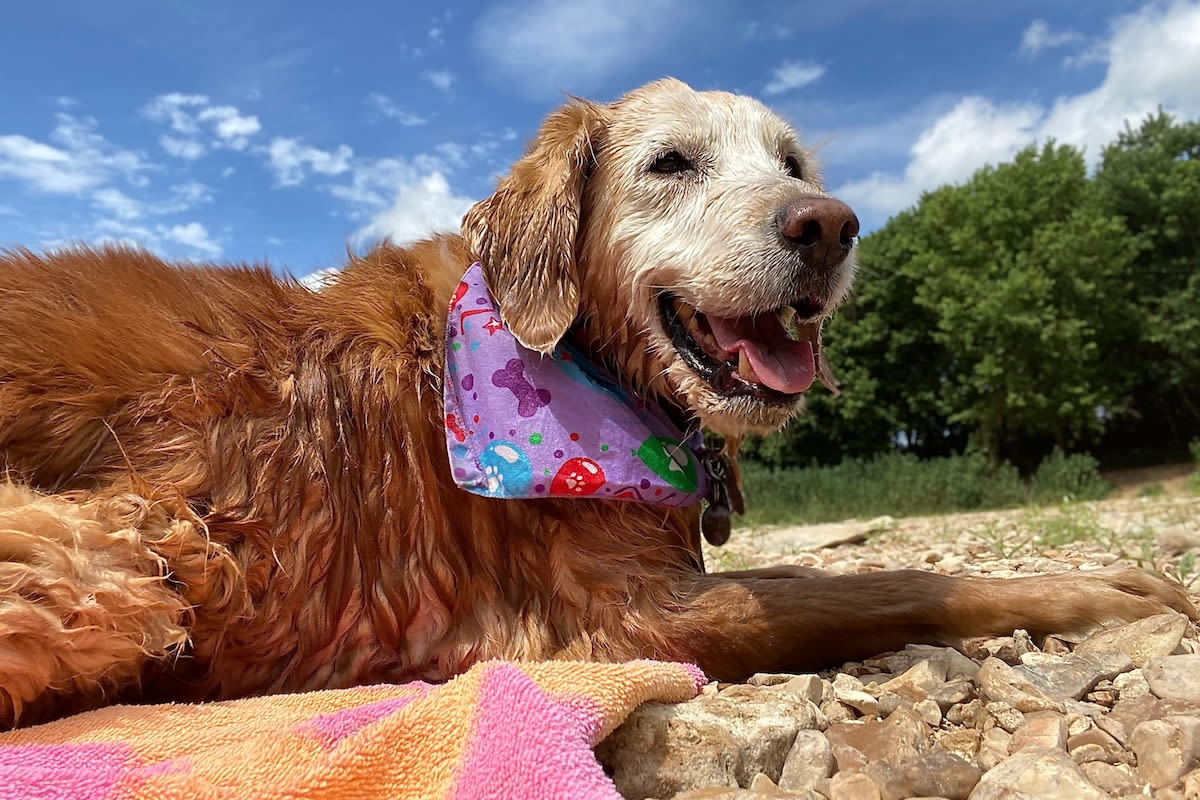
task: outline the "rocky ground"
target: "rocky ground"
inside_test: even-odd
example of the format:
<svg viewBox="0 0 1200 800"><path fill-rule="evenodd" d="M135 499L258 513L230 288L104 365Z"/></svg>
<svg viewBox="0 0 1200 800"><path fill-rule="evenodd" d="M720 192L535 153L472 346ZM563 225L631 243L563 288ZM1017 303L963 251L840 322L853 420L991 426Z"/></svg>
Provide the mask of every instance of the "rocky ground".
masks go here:
<svg viewBox="0 0 1200 800"><path fill-rule="evenodd" d="M936 798L1200 798L1200 643L1195 626L1181 615L1168 614L1102 630L1078 642L1056 637L1035 643L1025 632L966 643L962 651L920 645L815 675L758 675L745 685L709 685L694 702L677 705L646 704L597 750L624 797L691 800ZM1187 585L1199 601L1196 558L1200 550L1200 498L1183 494L1143 497L1127 496L1094 504L1069 504L1056 508L736 532L727 547L706 553L710 568L726 570L791 562L845 574L892 568L918 568L947 574L1004 576L1051 573L1129 563L1155 568Z"/></svg>

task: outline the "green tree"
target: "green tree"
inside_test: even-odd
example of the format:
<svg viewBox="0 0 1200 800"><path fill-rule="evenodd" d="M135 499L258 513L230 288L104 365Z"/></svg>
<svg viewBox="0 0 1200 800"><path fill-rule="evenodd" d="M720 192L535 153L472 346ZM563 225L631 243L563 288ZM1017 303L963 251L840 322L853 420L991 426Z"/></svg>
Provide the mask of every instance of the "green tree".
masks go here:
<svg viewBox="0 0 1200 800"><path fill-rule="evenodd" d="M1127 320L1131 328L1111 367L1122 374L1129 391L1116 427L1125 435L1113 444L1129 447L1134 441L1158 451L1169 447L1182 456L1186 443L1200 433L1200 121L1181 123L1160 110L1136 128L1129 126L1104 151L1094 180L1107 208L1123 220L1135 243L1137 253L1127 269L1123 291L1135 308Z"/></svg>

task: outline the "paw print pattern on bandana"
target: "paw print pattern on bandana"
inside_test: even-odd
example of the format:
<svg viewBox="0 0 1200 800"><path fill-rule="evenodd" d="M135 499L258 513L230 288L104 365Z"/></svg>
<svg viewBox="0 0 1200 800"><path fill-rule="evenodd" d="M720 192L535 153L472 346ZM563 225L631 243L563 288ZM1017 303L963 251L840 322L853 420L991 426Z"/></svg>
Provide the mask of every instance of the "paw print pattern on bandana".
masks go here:
<svg viewBox="0 0 1200 800"><path fill-rule="evenodd" d="M539 409L550 404L551 400L551 393L545 389L536 389L524 375L525 365L519 358L511 358L503 369L496 371L491 378L494 386L510 390L517 397L518 403L517 412L520 417L527 418L534 416Z"/></svg>
<svg viewBox="0 0 1200 800"><path fill-rule="evenodd" d="M484 473L486 484L486 494L493 496L519 496L528 492L532 479L532 465L526 453L517 445L503 441L496 441L489 444L479 456L478 462Z"/></svg>
<svg viewBox="0 0 1200 800"><path fill-rule="evenodd" d="M585 496L593 494L605 484L606 478L602 467L592 459L585 457L575 457L565 462L551 481L551 494L557 496Z"/></svg>

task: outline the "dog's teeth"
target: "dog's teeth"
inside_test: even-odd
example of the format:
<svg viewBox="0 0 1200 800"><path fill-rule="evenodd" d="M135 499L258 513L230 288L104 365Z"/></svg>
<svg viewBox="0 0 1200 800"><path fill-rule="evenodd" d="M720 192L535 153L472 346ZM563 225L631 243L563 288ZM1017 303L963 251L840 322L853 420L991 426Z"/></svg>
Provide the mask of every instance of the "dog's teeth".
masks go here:
<svg viewBox="0 0 1200 800"><path fill-rule="evenodd" d="M796 316L796 310L791 306L785 306L779 310L779 319L785 329L789 328Z"/></svg>
<svg viewBox="0 0 1200 800"><path fill-rule="evenodd" d="M737 372L740 377L748 382L757 383L758 379L744 349L739 349L738 354L738 363Z"/></svg>
<svg viewBox="0 0 1200 800"><path fill-rule="evenodd" d="M691 306L686 304L679 300L673 300L673 309L678 320L685 324L689 323L695 319L695 309Z"/></svg>

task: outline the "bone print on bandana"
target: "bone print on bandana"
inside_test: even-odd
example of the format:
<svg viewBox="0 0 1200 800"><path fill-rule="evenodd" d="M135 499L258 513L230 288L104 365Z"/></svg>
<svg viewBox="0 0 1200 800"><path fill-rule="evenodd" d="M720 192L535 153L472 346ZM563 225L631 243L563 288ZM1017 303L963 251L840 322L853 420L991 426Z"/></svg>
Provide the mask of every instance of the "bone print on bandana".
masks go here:
<svg viewBox="0 0 1200 800"><path fill-rule="evenodd" d="M707 493L707 477L694 452L703 441L698 432L687 441L659 410L628 395L609 374L568 345L561 344L550 357L524 349L504 326L494 299L488 290L478 263L467 271L451 299L446 334L446 365L444 388L446 444L454 480L461 488L476 494L500 498L588 497L682 506L698 503Z"/></svg>

